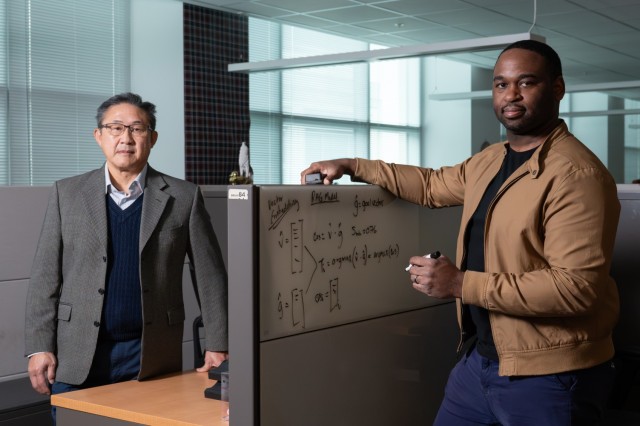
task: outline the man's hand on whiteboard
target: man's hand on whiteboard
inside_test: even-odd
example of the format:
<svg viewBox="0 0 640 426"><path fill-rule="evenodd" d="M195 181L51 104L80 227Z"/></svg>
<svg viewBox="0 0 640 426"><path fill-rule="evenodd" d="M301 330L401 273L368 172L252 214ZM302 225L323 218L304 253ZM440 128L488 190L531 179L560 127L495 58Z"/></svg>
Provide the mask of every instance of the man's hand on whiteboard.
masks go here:
<svg viewBox="0 0 640 426"><path fill-rule="evenodd" d="M417 290L430 296L442 299L451 298L461 298L462 294L462 285L464 276L464 272L460 271L446 256L442 255L437 258L429 258L422 256L415 256L410 258L410 265L409 272L413 287Z"/></svg>
<svg viewBox="0 0 640 426"><path fill-rule="evenodd" d="M326 185L331 184L334 180L339 179L344 175L353 175L356 167L356 159L342 158L333 160L321 161L312 163L309 167L301 172L301 184L307 184L305 176L314 173L319 173L324 177L323 182Z"/></svg>

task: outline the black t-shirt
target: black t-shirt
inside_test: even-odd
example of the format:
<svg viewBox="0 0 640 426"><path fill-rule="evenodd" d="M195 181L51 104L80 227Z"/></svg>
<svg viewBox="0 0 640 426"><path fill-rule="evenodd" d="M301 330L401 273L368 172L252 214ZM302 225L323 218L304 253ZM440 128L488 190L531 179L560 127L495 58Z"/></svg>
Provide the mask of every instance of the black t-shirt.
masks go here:
<svg viewBox="0 0 640 426"><path fill-rule="evenodd" d="M463 270L484 272L484 238L485 220L488 208L501 186L515 170L531 158L536 148L522 152L513 151L507 144L507 153L500 170L487 188L479 205L468 224L466 237L467 255ZM487 309L473 305L467 305L476 329L477 341L477 350L482 356L497 361L498 357L493 338ZM500 224L494 224L491 226L500 226Z"/></svg>

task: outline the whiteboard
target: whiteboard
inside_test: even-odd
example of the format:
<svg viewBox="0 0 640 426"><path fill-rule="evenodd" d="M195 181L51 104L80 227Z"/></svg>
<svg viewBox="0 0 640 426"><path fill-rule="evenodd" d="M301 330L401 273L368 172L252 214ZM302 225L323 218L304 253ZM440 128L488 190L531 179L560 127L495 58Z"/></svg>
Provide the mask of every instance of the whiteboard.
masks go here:
<svg viewBox="0 0 640 426"><path fill-rule="evenodd" d="M411 256L419 253L419 207L397 198L387 191L375 185L259 186L259 272L260 340L263 341L442 303L414 290L405 269Z"/></svg>

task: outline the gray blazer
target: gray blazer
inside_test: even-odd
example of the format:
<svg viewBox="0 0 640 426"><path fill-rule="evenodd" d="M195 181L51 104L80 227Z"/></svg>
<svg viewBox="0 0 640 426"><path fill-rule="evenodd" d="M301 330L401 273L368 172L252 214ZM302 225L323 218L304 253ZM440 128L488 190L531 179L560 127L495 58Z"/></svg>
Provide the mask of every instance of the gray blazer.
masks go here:
<svg viewBox="0 0 640 426"><path fill-rule="evenodd" d="M56 353L58 360L56 380L74 385L81 384L88 375L97 343L106 282L108 237L104 167L82 175L60 180L53 187L34 261L27 295L25 339L25 354L46 351ZM142 210L139 251L143 318L142 352L139 379L182 369L182 341L185 316L182 288L183 269L186 254L194 271L205 329L205 348L212 351L227 351L227 277L219 246L198 185L159 173L148 166Z"/></svg>

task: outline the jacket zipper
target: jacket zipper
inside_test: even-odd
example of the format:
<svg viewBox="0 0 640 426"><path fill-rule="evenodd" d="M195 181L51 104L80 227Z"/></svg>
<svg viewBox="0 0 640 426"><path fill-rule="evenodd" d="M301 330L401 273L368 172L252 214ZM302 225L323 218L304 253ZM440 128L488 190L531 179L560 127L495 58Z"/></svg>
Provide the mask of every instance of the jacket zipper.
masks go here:
<svg viewBox="0 0 640 426"><path fill-rule="evenodd" d="M485 220L485 228L483 233L484 237L483 239L484 249L485 254L484 259L485 264L484 266L485 272L487 269L486 247L487 241L487 227L489 222L488 219L489 214L493 209L498 199L503 194L512 186L526 175L530 173L527 168L523 173L516 177L510 176L507 180L506 185L498 191L496 195L490 203L487 209ZM488 316L490 324L492 334L493 335L493 316L491 312L492 311L488 311ZM500 359L501 351L497 344L494 336L492 336L498 356Z"/></svg>

